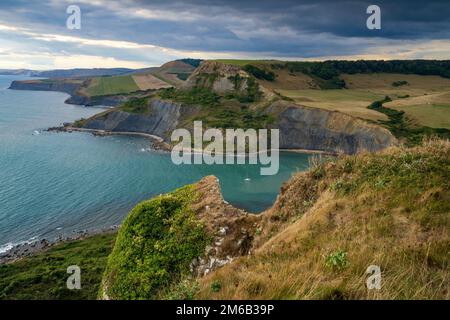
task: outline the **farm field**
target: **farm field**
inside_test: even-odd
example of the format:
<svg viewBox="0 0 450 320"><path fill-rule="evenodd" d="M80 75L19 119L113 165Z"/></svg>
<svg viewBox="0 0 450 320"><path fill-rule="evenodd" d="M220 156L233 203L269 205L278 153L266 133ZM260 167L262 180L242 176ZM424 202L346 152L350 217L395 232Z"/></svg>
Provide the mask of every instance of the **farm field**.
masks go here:
<svg viewBox="0 0 450 320"><path fill-rule="evenodd" d="M386 120L386 116L374 110L366 109L372 102L383 99L387 95L394 101L384 104L390 108L405 111L407 117L415 124L437 128L450 128L450 79L443 78L438 76L429 76L402 74L392 74L376 73L374 74L357 74L351 75L345 74L340 76L346 83L348 89L320 90L309 89L301 90L293 90L277 89L279 93L302 105L338 111L369 120ZM406 81L406 85L396 86L392 85L398 81Z"/></svg>
<svg viewBox="0 0 450 320"><path fill-rule="evenodd" d="M370 73L372 74L341 74L340 78L344 80L348 89L358 89L387 90L387 92L396 92L405 93L410 92L417 95L434 92L448 91L450 88L450 79L445 78L438 76L407 74ZM397 81L408 81L406 85L395 87L392 84Z"/></svg>
<svg viewBox="0 0 450 320"><path fill-rule="evenodd" d="M408 117L418 124L435 128L445 128L450 129L450 88L449 86L448 91L424 95L402 99L395 100L384 105L387 107L404 111Z"/></svg>
<svg viewBox="0 0 450 320"><path fill-rule="evenodd" d="M281 90L292 90L315 89L319 89L318 85L314 81L311 77L303 73L299 72L291 72L286 69L276 70L276 77L274 81L270 81L259 79L258 82L265 87L276 91Z"/></svg>
<svg viewBox="0 0 450 320"><path fill-rule="evenodd" d="M153 73L152 75L161 81L164 82L168 83L171 86L177 86L183 83L183 81L177 77L177 75L172 73L156 72L157 73Z"/></svg>
<svg viewBox="0 0 450 320"><path fill-rule="evenodd" d="M450 79L443 78L438 76L432 76L400 74L375 74L370 75L358 74L341 76L346 82L347 87L355 89L360 89L364 88L381 94L390 96L394 101L385 104L386 107L395 109L405 111L407 117L415 124L435 128L445 128L450 129ZM395 87L392 84L396 81L407 81L406 85Z"/></svg>
<svg viewBox="0 0 450 320"><path fill-rule="evenodd" d="M421 105L417 105L400 108L408 115L418 120L419 123L425 126L436 128L443 128L450 129L450 103L448 104L441 104Z"/></svg>
<svg viewBox="0 0 450 320"><path fill-rule="evenodd" d="M136 83L131 75L124 76L102 77L93 78L91 82L86 91L90 96L110 95L115 94L127 93L134 92L140 90L139 86Z"/></svg>
<svg viewBox="0 0 450 320"><path fill-rule="evenodd" d="M155 75L147 74L137 74L132 76L133 79L139 88L141 90L145 90L156 89L172 87L171 85L154 76Z"/></svg>
<svg viewBox="0 0 450 320"><path fill-rule="evenodd" d="M369 90L359 90L343 89L323 90L307 89L305 90L276 90L281 94L292 99L297 103L302 105L335 111L339 111L360 118L372 120L388 120L385 115L373 110L367 109L368 105L377 100L383 99L384 95L375 93Z"/></svg>

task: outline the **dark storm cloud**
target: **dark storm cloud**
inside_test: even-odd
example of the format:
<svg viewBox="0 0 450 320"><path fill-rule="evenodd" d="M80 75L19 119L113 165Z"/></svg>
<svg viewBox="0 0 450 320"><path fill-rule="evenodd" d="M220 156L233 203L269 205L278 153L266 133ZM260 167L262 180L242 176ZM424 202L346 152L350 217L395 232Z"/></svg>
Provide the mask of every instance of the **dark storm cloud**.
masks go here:
<svg viewBox="0 0 450 320"><path fill-rule="evenodd" d="M364 1L310 0L285 1L237 0L189 0L180 2L154 1L136 0L136 4L158 7L169 7L175 3L182 4L181 7L195 7L205 15L209 15L212 8L232 9L241 13L240 16L245 17L264 18L264 22L275 27L286 26L298 31L325 32L340 36L374 36L373 31L367 30L365 22L367 18L366 9L370 4L377 4L382 10L383 29L376 34L381 37L415 39L424 37L432 39L450 36L450 1L446 0L423 1L387 0Z"/></svg>
<svg viewBox="0 0 450 320"><path fill-rule="evenodd" d="M308 1L260 1L249 0L245 1L225 0L192 0L179 2L163 1L133 1L137 7L146 8L150 10L163 10L183 14L192 14L192 21L186 20L184 15L180 17L180 21L175 20L165 21L164 15L152 22L134 18L132 24L139 30L152 29L154 34L135 33L129 28L124 28L127 38L142 41L149 40L159 45L192 50L270 52L288 56L301 56L328 55L335 52L346 55L350 49L357 53L363 43L358 43L352 48L338 41L333 41L332 37L347 37L415 40L450 39L450 1ZM378 4L382 11L382 30L368 30L366 26L367 8L370 4ZM319 46L314 43L313 38L321 42Z"/></svg>
<svg viewBox="0 0 450 320"><path fill-rule="evenodd" d="M420 51L400 47L407 43L422 43L426 41L450 39L450 1L406 1L384 0L364 1L348 0L340 1L318 0L278 1L256 0L186 0L182 1L140 0L107 1L101 0L47 0L43 1L1 0L0 5L0 24L25 28L39 33L75 36L82 38L133 42L137 44L152 45L183 51L191 51L238 54L259 57L277 57L308 58L330 56L342 56L364 54L388 47L399 53L411 51L413 57L420 57ZM0 28L0 41L17 41L18 46L24 44L48 51L64 51L73 54L113 55L119 59L131 59L135 61L148 61L148 56L141 51L118 48L107 49L103 47L85 46L73 42L67 43L31 38L24 34L10 34L6 40ZM82 29L75 32L65 29L66 7L73 2L82 8ZM381 7L382 30L368 30L366 26L367 8L371 3ZM438 51L439 58L447 53Z"/></svg>

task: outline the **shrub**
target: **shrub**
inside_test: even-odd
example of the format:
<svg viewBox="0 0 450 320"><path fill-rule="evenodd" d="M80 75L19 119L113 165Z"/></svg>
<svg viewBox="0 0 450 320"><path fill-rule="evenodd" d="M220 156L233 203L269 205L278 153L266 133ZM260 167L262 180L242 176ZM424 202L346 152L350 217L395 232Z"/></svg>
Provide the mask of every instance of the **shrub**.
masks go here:
<svg viewBox="0 0 450 320"><path fill-rule="evenodd" d="M406 81L404 80L400 80L398 81L394 81L392 84L392 86L397 87L406 85L410 84Z"/></svg>
<svg viewBox="0 0 450 320"><path fill-rule="evenodd" d="M162 99L169 99L178 102L189 104L195 104L205 106L214 106L218 104L219 100L219 96L212 91L208 89L200 88L196 88L189 90L178 90L174 88L170 88L166 89L162 89L159 94Z"/></svg>
<svg viewBox="0 0 450 320"><path fill-rule="evenodd" d="M148 108L148 99L149 98L146 97L142 98L135 98L131 99L123 104L121 107L122 110L126 112L133 113L147 113L149 109Z"/></svg>
<svg viewBox="0 0 450 320"><path fill-rule="evenodd" d="M197 220L189 205L197 198L194 186L190 185L168 194L159 196L151 200L145 201L135 207L124 222L119 232L116 244L109 258L104 280L107 295L116 299L151 299L156 297L161 289L170 287L181 281L182 277L189 273L189 265L193 259L202 255L209 240L203 224Z"/></svg>
<svg viewBox="0 0 450 320"><path fill-rule="evenodd" d="M253 76L258 79L261 79L269 81L274 81L275 79L275 74L274 72L265 70L250 64L245 66L244 65L244 70Z"/></svg>
<svg viewBox="0 0 450 320"><path fill-rule="evenodd" d="M347 256L347 252L342 250L338 250L328 255L325 262L327 267L334 270L341 270L345 268L348 264Z"/></svg>
<svg viewBox="0 0 450 320"><path fill-rule="evenodd" d="M216 280L212 282L211 286L211 290L214 292L218 292L220 291L222 287L221 283L217 280Z"/></svg>
<svg viewBox="0 0 450 320"><path fill-rule="evenodd" d="M85 123L86 125L86 119L82 118L78 120L76 120L73 124L73 126L77 128L81 128L84 127Z"/></svg>

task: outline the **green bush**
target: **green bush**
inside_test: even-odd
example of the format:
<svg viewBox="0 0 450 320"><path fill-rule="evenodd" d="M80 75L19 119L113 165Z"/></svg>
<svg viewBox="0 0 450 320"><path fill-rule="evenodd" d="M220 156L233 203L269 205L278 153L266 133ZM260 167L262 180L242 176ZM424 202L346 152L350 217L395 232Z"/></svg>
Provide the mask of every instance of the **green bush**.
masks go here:
<svg viewBox="0 0 450 320"><path fill-rule="evenodd" d="M193 259L202 255L209 240L203 224L197 220L190 206L197 196L192 184L165 195L162 195L137 205L130 213L124 222L119 232L115 246L109 258L104 278L106 293L109 297L117 299L153 299L164 289L172 286L181 281L182 277L189 273L189 265Z"/></svg>
<svg viewBox="0 0 450 320"><path fill-rule="evenodd" d="M265 70L250 64L243 67L244 70L253 76L259 79L261 79L269 81L274 81L275 79L275 74L274 72Z"/></svg>
<svg viewBox="0 0 450 320"><path fill-rule="evenodd" d="M81 128L84 127L85 123L86 123L86 119L82 118L78 120L77 120L73 123L73 127L77 128Z"/></svg>
<svg viewBox="0 0 450 320"><path fill-rule="evenodd" d="M145 98L135 98L131 99L123 104L121 107L122 110L126 112L133 113L146 113L149 111L148 104L148 97L143 97Z"/></svg>
<svg viewBox="0 0 450 320"><path fill-rule="evenodd" d="M347 252L346 252L342 250L338 250L328 255L325 262L327 266L331 269L336 270L341 270L345 268L348 265Z"/></svg>
<svg viewBox="0 0 450 320"><path fill-rule="evenodd" d="M205 106L214 106L218 104L219 100L219 96L212 91L208 89L200 88L196 88L189 90L178 90L174 88L162 89L159 94L162 99L169 99L178 102L189 104L193 104Z"/></svg>
<svg viewBox="0 0 450 320"><path fill-rule="evenodd" d="M400 80L398 81L394 81L392 84L392 86L397 87L406 85L410 84L406 81L404 80Z"/></svg>
<svg viewBox="0 0 450 320"><path fill-rule="evenodd" d="M211 290L214 292L219 292L221 290L222 286L220 282L216 280L217 281L214 281L211 285Z"/></svg>

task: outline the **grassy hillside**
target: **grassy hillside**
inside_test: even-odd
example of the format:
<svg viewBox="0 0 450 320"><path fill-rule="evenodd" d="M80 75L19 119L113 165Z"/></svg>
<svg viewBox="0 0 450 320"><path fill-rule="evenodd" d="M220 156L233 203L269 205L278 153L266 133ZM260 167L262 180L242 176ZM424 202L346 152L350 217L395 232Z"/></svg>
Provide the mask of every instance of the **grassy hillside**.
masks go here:
<svg viewBox="0 0 450 320"><path fill-rule="evenodd" d="M308 89L304 90L276 90L281 94L292 99L296 102L302 105L329 110L338 111L360 118L372 120L387 120L387 117L381 113L367 108L368 105L374 101L382 99L385 95L369 90L362 90L358 89L346 90L341 89L321 90Z"/></svg>
<svg viewBox="0 0 450 320"><path fill-rule="evenodd" d="M158 94L160 98L182 103L187 104L200 106L199 110L189 118L183 120L179 127L191 128L194 120L202 120L205 126L220 128L256 128L254 129L264 128L275 120L269 115L265 114L259 109L252 108L252 104L258 98L260 94L257 87L247 90L241 94L219 95L207 89L201 88L196 88L189 90L177 90L173 88L162 91Z"/></svg>
<svg viewBox="0 0 450 320"><path fill-rule="evenodd" d="M392 108L397 110L404 111L406 115L418 125L422 125L435 128L445 128L450 129L450 91L443 91L441 92L424 94L419 96L410 96L403 99L399 99L386 103L386 107Z"/></svg>
<svg viewBox="0 0 450 320"><path fill-rule="evenodd" d="M417 104L403 105L389 104L388 102L387 106L404 112L409 117L417 124L434 128L441 128L450 129L450 103L437 103Z"/></svg>
<svg viewBox="0 0 450 320"><path fill-rule="evenodd" d="M388 95L393 101L386 104L387 107L404 111L409 118L417 124L434 128L448 128L450 119L450 79L434 76L376 73L374 74L356 74L350 75L346 74L339 76L345 81L347 89L337 89L325 90L309 89L304 86L305 82L299 78L296 84L300 89L293 89L292 81L284 87L275 87L276 91L300 104L313 107L339 111L354 116L370 120L384 120L388 119L383 114L367 108L372 102ZM406 81L407 85L397 86L392 85L397 81ZM435 117L438 110L441 117Z"/></svg>
<svg viewBox="0 0 450 320"><path fill-rule="evenodd" d="M118 94L134 92L140 90L138 86L131 75L127 75L125 76L121 76L103 77L93 78L88 86L85 91L91 96L97 96Z"/></svg>
<svg viewBox="0 0 450 320"><path fill-rule="evenodd" d="M195 68L194 66L199 64L201 60L193 59L186 59L182 60L171 61L157 68L150 68L131 74L117 76L103 77L98 77L92 78L87 88L82 89L83 93L92 96L97 96L121 94L126 94L138 91L154 90L179 85L190 75Z"/></svg>
<svg viewBox="0 0 450 320"><path fill-rule="evenodd" d="M31 257L26 258L14 263L0 265L0 299L43 299L47 300L62 299L96 299L107 258L111 251L114 244L115 234L93 236L86 239L59 244L46 251ZM81 290L67 290L66 282L68 277L67 266L76 265L81 268Z"/></svg>
<svg viewBox="0 0 450 320"><path fill-rule="evenodd" d="M146 91L144 90L158 89L171 87L172 86L168 83L162 80L151 74L137 74L132 76L133 79L139 88L141 90Z"/></svg>
<svg viewBox="0 0 450 320"><path fill-rule="evenodd" d="M253 255L241 258L200 280L200 290L196 298L207 299L449 299L449 263L448 248L450 244L449 230L450 194L450 143L446 141L429 141L418 147L410 149L394 148L378 154L362 154L317 164L307 173L296 175L282 188L282 192L274 207L265 216L258 242L260 246ZM366 270L371 264L381 267L382 277L381 290L366 290Z"/></svg>

